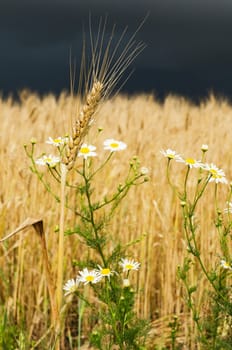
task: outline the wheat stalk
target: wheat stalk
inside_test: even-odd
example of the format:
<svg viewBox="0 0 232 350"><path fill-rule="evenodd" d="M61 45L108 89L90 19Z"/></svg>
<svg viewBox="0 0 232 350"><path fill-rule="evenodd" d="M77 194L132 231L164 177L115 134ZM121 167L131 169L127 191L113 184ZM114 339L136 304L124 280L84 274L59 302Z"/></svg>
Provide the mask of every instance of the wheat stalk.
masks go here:
<svg viewBox="0 0 232 350"><path fill-rule="evenodd" d="M80 149L83 143L84 138L88 132L93 121L93 117L101 100L107 96L112 88L116 85L124 71L133 60L143 47L143 45L134 46L133 40L134 36L129 41L117 59L113 63L119 44L116 45L110 58L109 52L111 43L110 40L104 53L103 52L103 40L105 29L104 25L101 40L100 37L100 26L96 42L94 45L91 36L92 60L87 75L84 73L84 88L86 98L78 117L74 123L70 137L61 160L61 190L60 213L59 242L57 276L57 286L56 290L57 298L58 317L56 321L56 333L57 335L56 350L60 350L62 330L62 296L63 274L64 244L64 232L65 188L67 172L73 168ZM82 63L85 67L85 55L83 51ZM81 91L81 81L79 87ZM122 36L124 37L125 31Z"/></svg>
<svg viewBox="0 0 232 350"><path fill-rule="evenodd" d="M91 124L93 120L93 116L101 99L103 90L103 85L100 81L96 81L87 96L86 101L80 112L79 117L75 122L73 127L72 134L70 138L65 151L65 155L63 156L62 163L65 164L68 170L72 169L74 165L78 152L82 144L84 138L88 131Z"/></svg>
<svg viewBox="0 0 232 350"><path fill-rule="evenodd" d="M55 326L57 335L59 338L62 325L62 316L61 312L62 304L62 299L63 301L62 294L63 279L64 269L63 265L64 255L64 225L65 219L64 221L65 209L65 186L66 180L67 168L65 164L61 163L61 179L60 194L61 198L60 205L60 215L59 232L58 253L57 274L56 297L57 306L58 312ZM58 341L56 345L56 350L60 350L60 339L58 339Z"/></svg>
<svg viewBox="0 0 232 350"><path fill-rule="evenodd" d="M57 286L56 290L57 298L57 306L59 313L56 322L56 332L59 338L62 326L62 316L61 312L62 306L62 297L63 275L64 244L64 221L65 199L65 187L67 172L67 170L71 170L73 167L80 148L83 142L83 140L88 131L93 119L93 116L102 97L103 85L100 81L96 81L93 86L89 93L87 94L86 101L82 108L80 112L79 117L75 122L73 127L72 134L65 150L65 154L62 159L61 166L61 191L60 214L59 239L58 255L57 276ZM56 350L60 350L60 339L58 338L56 345Z"/></svg>

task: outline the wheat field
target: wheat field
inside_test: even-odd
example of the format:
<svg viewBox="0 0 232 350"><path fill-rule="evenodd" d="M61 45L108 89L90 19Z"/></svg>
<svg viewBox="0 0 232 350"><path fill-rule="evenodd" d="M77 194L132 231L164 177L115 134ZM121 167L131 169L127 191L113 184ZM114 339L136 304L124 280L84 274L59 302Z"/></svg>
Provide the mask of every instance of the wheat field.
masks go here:
<svg viewBox="0 0 232 350"><path fill-rule="evenodd" d="M186 349L191 349L190 330L193 326L183 299L183 289L176 276L177 266L183 262L186 248L183 232L180 206L168 184L165 173L166 161L159 152L163 149L171 148L186 156L200 158L202 144L208 144L207 160L216 164L225 171L228 180L232 179L231 173L232 117L232 106L225 100L216 99L213 95L196 106L182 97L168 96L161 104L152 94L132 96L120 94L114 98L104 102L100 108L86 140L100 148L104 140L111 137L125 142L128 146L126 151L118 154L113 159L112 166L95 185L96 195L102 196L118 185L133 156L138 156L142 166L148 167L150 180L142 186L132 189L115 216L110 228L112 240L117 239L126 244L131 241L138 240L136 244L130 247L129 254L141 262L141 268L135 282L139 290L136 311L139 316L147 318L152 322L151 340L152 345L165 343L168 332L168 322L175 313L181 321L179 341L186 345ZM0 142L1 193L0 198L0 239L18 227L27 218L43 218L51 267L55 270L57 260L57 241L56 226L59 221L57 205L29 169L29 162L24 151L24 144L29 144L32 138L36 139L38 156L45 151L53 151L45 143L49 136L54 137L65 135L69 132L71 120L75 116L78 99L63 93L57 98L51 94L42 98L24 90L17 102L10 98L0 100L1 137ZM42 264L40 243L33 229L28 229L17 234L0 245L0 302L18 325L24 321L30 337L35 340L42 336L49 325L49 303L44 268ZM213 191L208 190L198 210L199 230L198 236L200 247L207 265L214 264L220 254L218 239L213 223ZM70 236L65 238L65 279L71 278L76 271L72 264L72 259L79 260L87 254L77 237ZM182 182L184 166L173 166L172 177L177 184ZM223 205L226 199L226 186L220 188L220 199ZM204 292L204 279L200 280L199 301ZM66 226L72 225L72 217L66 216ZM198 275L192 275L193 280L198 279ZM103 128L102 132L98 133L98 128Z"/></svg>

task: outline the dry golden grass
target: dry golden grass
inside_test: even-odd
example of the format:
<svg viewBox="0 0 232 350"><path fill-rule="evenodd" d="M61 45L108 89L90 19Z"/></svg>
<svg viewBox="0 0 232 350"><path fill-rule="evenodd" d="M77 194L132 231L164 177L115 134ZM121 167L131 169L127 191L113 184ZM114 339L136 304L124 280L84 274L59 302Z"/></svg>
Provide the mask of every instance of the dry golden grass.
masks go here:
<svg viewBox="0 0 232 350"><path fill-rule="evenodd" d="M130 248L130 253L143 264L136 283L142 291L139 295L137 306L138 315L153 320L155 329L151 334L154 339L161 337L167 324L164 320L174 314L180 315L182 322L181 340L191 349L191 341L187 338L191 320L187 313L182 297L182 289L176 278L176 267L183 261L185 249L179 203L174 197L167 183L165 172L166 161L159 152L163 148L171 148L187 156L200 157L201 144L209 144L207 160L223 168L230 182L232 132L230 126L232 118L232 107L228 102L217 100L212 96L206 101L197 106L181 98L168 96L162 104L158 103L152 95L142 95L131 97L120 95L104 103L88 136L87 140L98 147L99 157L103 140L112 137L128 143L128 149L114 156L111 168L107 169L96 185L96 194L102 196L116 186L127 169L129 160L136 154L141 161L141 165L148 167L150 171L150 182L131 191L118 212L110 228L113 242L115 237L124 243L141 238L140 242ZM41 217L44 221L50 259L52 267L55 271L57 260L57 235L54 231L59 219L56 204L28 168L29 163L22 146L33 137L37 140L38 157L44 151L52 152L51 146L44 143L49 136L54 137L68 133L75 102L71 97L63 94L57 99L52 95L42 98L23 91L19 104L10 99L0 101L1 136L0 143L1 191L0 222L0 238L13 230L29 217ZM38 238L32 229L15 236L0 246L0 300L14 316L17 321L25 317L29 335L41 335L48 326L49 320L48 294ZM207 189L207 193L198 210L200 226L199 233L199 242L206 264L214 264L220 253L217 234L213 225L213 189ZM65 239L65 278L72 278L76 272L71 266L71 259L79 259L87 254L77 237L72 236ZM184 166L178 165L173 168L173 178L181 185ZM221 185L220 189L222 204L225 200L226 186ZM204 281L202 279L199 300L204 291ZM98 127L104 127L101 135L97 131ZM71 224L72 218L67 217L67 225ZM193 275L193 280L198 277Z"/></svg>

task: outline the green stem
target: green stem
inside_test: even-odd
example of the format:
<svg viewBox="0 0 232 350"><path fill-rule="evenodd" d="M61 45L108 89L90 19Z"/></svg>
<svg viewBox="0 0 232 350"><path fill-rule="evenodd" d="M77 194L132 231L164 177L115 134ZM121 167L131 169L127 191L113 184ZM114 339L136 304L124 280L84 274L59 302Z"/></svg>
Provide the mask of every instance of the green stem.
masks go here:
<svg viewBox="0 0 232 350"><path fill-rule="evenodd" d="M81 336L82 320L85 308L86 303L85 298L85 288L84 290L84 296L82 298L78 297L78 350L82 349L81 348Z"/></svg>
<svg viewBox="0 0 232 350"><path fill-rule="evenodd" d="M193 312L194 316L194 322L196 323L198 331L202 334L202 330L198 317L196 317L197 313L197 310L195 304L192 299L192 293L190 292L188 280L187 282L186 278L182 280L184 281L183 282L187 291L188 305L192 312Z"/></svg>
<svg viewBox="0 0 232 350"><path fill-rule="evenodd" d="M188 243L191 253L195 256L199 263L203 272L210 284L216 292L218 296L220 296L221 299L226 302L226 300L222 294L219 291L217 287L212 280L209 275L205 267L200 255L200 252L197 245L196 239L195 230L193 226L192 220L192 216L190 216L188 217L189 225L189 229L191 233L191 239L190 241L189 235L188 233L187 224L185 230ZM192 240L194 247L194 252L193 250L191 242L191 241Z"/></svg>
<svg viewBox="0 0 232 350"><path fill-rule="evenodd" d="M61 176L57 170L56 168L48 167L49 169L50 174L54 177L55 180L59 183L61 182L60 177Z"/></svg>
<svg viewBox="0 0 232 350"><path fill-rule="evenodd" d="M101 165L100 167L93 172L89 178L90 181L96 174L97 173L104 168L105 164L109 161L112 156L114 152L111 152L107 158Z"/></svg>
<svg viewBox="0 0 232 350"><path fill-rule="evenodd" d="M121 190L119 191L115 194L108 200L105 200L103 203L99 204L98 208L96 209L99 209L115 201L115 200L124 198L128 192L130 187L131 187L132 184L133 186L133 181L129 183L127 183L119 189Z"/></svg>
<svg viewBox="0 0 232 350"><path fill-rule="evenodd" d="M79 297L78 299L78 350L82 349L81 348L81 301Z"/></svg>
<svg viewBox="0 0 232 350"><path fill-rule="evenodd" d="M187 183L188 177L190 170L190 166L188 166L187 169L184 182L184 198L183 196L182 200L187 201Z"/></svg>
<svg viewBox="0 0 232 350"><path fill-rule="evenodd" d="M175 194L176 193L177 195L177 190L175 186L174 184L173 186L173 184L170 177L170 168L171 160L169 157L168 160L166 170L166 176L169 184L173 190Z"/></svg>
<svg viewBox="0 0 232 350"><path fill-rule="evenodd" d="M31 158L32 166L30 168L33 173L35 173L39 180L43 185L48 193L49 193L55 198L58 203L60 202L60 198L54 193L53 193L49 184L45 181L44 181L43 177L43 173L42 175L38 170L35 162L33 158Z"/></svg>
<svg viewBox="0 0 232 350"><path fill-rule="evenodd" d="M86 163L84 158L83 165L83 175L85 183L85 191L87 199L89 209L90 213L90 222L93 228L95 236L96 241L96 245L99 253L102 259L104 266L106 266L106 260L103 253L102 248L99 242L99 237L98 232L95 221L94 216L94 212L91 200L91 197L89 189L90 186L89 179L86 175Z"/></svg>
<svg viewBox="0 0 232 350"><path fill-rule="evenodd" d="M196 208L196 206L199 200L202 196L208 184L211 177L210 175L205 182L201 189L197 195L194 199L193 205L192 205L191 210L191 214L192 216Z"/></svg>

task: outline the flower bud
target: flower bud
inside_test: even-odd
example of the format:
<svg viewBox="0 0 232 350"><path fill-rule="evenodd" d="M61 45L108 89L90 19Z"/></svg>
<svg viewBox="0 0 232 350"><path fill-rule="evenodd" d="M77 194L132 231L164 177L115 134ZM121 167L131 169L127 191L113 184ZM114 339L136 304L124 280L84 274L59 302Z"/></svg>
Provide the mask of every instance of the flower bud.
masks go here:
<svg viewBox="0 0 232 350"><path fill-rule="evenodd" d="M124 279L123 282L123 287L125 288L130 286L130 282L129 279Z"/></svg>
<svg viewBox="0 0 232 350"><path fill-rule="evenodd" d="M32 143L30 144L36 144L37 142L38 141L34 138L31 138L30 142Z"/></svg>
<svg viewBox="0 0 232 350"><path fill-rule="evenodd" d="M141 173L141 175L147 175L149 173L149 169L145 167L141 167L140 171Z"/></svg>
<svg viewBox="0 0 232 350"><path fill-rule="evenodd" d="M202 152L204 152L208 151L208 145L206 144L202 144L201 148Z"/></svg>

